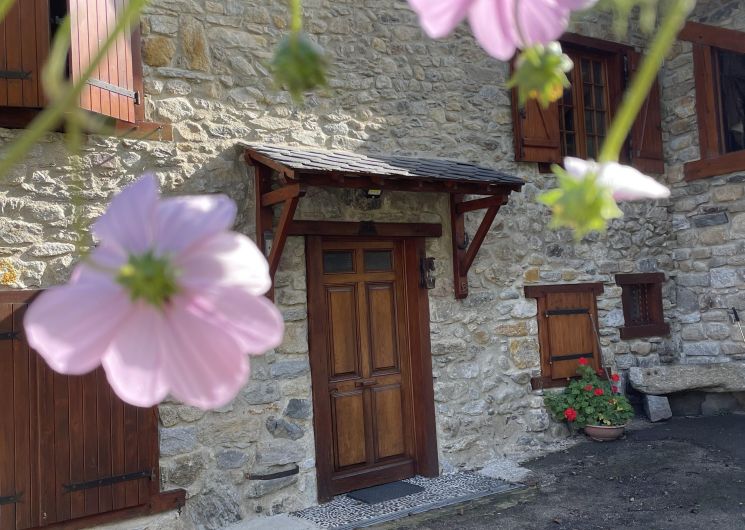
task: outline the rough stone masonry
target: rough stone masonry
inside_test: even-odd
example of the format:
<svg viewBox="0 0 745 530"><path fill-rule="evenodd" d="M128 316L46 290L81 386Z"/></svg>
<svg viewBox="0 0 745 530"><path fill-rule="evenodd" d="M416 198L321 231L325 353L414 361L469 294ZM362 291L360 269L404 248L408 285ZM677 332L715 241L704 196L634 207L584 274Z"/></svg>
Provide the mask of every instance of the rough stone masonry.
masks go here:
<svg viewBox="0 0 745 530"><path fill-rule="evenodd" d="M358 191L312 190L300 203L297 219L443 223L444 236L427 242L427 253L437 259L437 288L429 292L438 443L442 471L475 467L492 458L545 452L566 431L550 420L539 393L531 390L529 380L539 367L535 301L522 296L524 284L604 281L605 291L598 302L604 362L621 370L670 363L731 362L745 360L745 349L724 308L745 306L745 174L724 175L692 183L683 182L683 163L699 158L690 43L678 43L662 69L663 127L667 166L664 178L674 191L670 200L622 205L627 216L614 222L606 235L590 235L577 245L568 232L548 229L549 213L535 202L536 194L552 186L552 178L531 164L515 164L507 66L486 56L463 26L451 37L437 42L424 37L412 12L400 1L305 0L306 28L327 52L333 64L329 86L297 106L272 84L267 65L275 45L287 30L287 13L283 3L254 0L153 0L142 20L147 119L174 124L174 141L160 142L90 136L79 155L67 154L60 134L49 134L0 186L0 257L8 257L20 272L17 288L42 288L66 281L75 260L76 222L95 219L115 192L147 170L156 173L166 194L226 192L240 205L238 230L253 236L254 202L251 171L240 158L239 140L369 152L396 153L459 159L518 174L529 183L501 210L470 272L470 297L457 303L452 296L448 201L444 194L385 193L373 207ZM230 406L207 413L169 401L160 407L160 436L163 488L184 487L189 495L184 515L158 518L155 526L178 528L216 528L240 519L301 509L316 502L303 238L290 238L276 278L276 299L288 326L282 347L252 360L252 380ZM622 342L618 333L624 319L614 273L665 271L664 306L671 336ZM709 24L745 31L745 11L738 1L701 1L694 17ZM609 39L610 18L591 12L574 21L573 32ZM297 475L266 481L251 480L251 476L298 466ZM0 145L16 139L20 131L0 129ZM622 41L642 46L644 38L634 29ZM472 234L479 222L476 215L467 221Z"/></svg>

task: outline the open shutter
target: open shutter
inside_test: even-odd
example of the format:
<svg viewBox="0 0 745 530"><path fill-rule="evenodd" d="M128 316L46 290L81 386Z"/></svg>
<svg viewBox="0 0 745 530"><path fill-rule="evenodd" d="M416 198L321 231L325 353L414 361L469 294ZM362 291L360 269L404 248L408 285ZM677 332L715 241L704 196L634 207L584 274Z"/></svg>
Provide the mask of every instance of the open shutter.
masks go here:
<svg viewBox="0 0 745 530"><path fill-rule="evenodd" d="M515 142L515 161L551 163L561 163L561 155L559 119L559 108L558 103L553 103L546 109L542 108L536 100L532 99L527 102L523 108L519 107L516 91L513 90L512 99Z"/></svg>
<svg viewBox="0 0 745 530"><path fill-rule="evenodd" d="M0 530L25 530L93 516L97 522L115 521L126 515L143 515L183 506L184 491L160 493L157 412L155 408L139 408L123 403L112 391L101 368L82 376L67 376L53 372L38 354L29 348L24 336L22 322L26 306L35 293L31 291L0 291Z"/></svg>
<svg viewBox="0 0 745 530"><path fill-rule="evenodd" d="M81 108L132 123L136 122L141 110L141 82L139 53L133 53L133 39L130 33L120 36L103 61L97 66L82 93L80 99ZM115 26L117 17L122 13L128 0L70 0L71 26L72 39L71 48L71 69L73 80L79 80L91 59L95 56L99 43L103 43Z"/></svg>
<svg viewBox="0 0 745 530"><path fill-rule="evenodd" d="M16 0L4 19L0 23L0 107L14 107L37 108L42 107L44 103L43 93L39 73L48 52L49 40L49 0Z"/></svg>
<svg viewBox="0 0 745 530"><path fill-rule="evenodd" d="M661 121L660 90L659 81L656 80L633 126L630 137L631 164L637 169L645 173L664 174L664 158ZM629 51L628 56L629 70L632 80L640 63L641 55L634 51Z"/></svg>

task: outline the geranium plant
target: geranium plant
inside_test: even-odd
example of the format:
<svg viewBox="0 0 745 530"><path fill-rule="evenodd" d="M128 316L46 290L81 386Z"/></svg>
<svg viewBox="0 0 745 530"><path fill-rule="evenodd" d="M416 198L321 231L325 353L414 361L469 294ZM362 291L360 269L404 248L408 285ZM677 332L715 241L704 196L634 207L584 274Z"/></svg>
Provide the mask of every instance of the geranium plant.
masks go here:
<svg viewBox="0 0 745 530"><path fill-rule="evenodd" d="M561 421L565 420L573 427L581 428L589 425L612 426L621 426L627 423L635 414L627 398L621 394L616 384L620 379L618 374L612 374L609 380L604 378L605 373L600 370L598 374L588 364L586 359L580 359L580 365L577 371L580 377L571 381L562 393L548 393L544 398L544 402L556 420Z"/></svg>

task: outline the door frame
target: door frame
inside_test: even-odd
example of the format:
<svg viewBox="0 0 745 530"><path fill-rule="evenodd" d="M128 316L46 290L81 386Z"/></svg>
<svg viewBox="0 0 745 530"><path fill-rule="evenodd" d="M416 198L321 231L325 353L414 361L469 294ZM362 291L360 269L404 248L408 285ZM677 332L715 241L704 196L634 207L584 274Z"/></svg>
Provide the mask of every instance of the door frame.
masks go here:
<svg viewBox="0 0 745 530"><path fill-rule="evenodd" d="M312 387L318 497L320 502L326 502L342 491L332 478L333 460L333 444L329 441L330 434L323 431L330 423L331 413L328 396L314 390L328 385L323 380L327 352L321 347L325 344L323 322L314 308L325 308L321 291L322 280L321 259L322 241L327 240L358 241L398 241L403 242L405 307L408 317L406 330L410 347L412 401L412 415L414 422L415 473L427 477L438 476L439 472L435 418L430 332L429 298L428 291L420 285L420 262L425 256L424 237L339 237L307 236L306 241L306 265L308 317L309 332L308 337Z"/></svg>

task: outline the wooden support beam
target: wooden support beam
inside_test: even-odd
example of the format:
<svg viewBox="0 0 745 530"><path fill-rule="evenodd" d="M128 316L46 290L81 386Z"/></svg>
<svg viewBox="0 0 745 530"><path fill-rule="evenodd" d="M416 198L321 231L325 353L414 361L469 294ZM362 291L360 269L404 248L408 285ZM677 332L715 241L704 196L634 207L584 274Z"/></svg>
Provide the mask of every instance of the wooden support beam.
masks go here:
<svg viewBox="0 0 745 530"><path fill-rule="evenodd" d="M270 190L271 178L271 168L256 163L255 167L254 184L254 191L256 199L255 209L256 233L256 243L262 253L266 255L266 250L265 231L272 232L273 214L271 206L263 206L260 199L264 194Z"/></svg>
<svg viewBox="0 0 745 530"><path fill-rule="evenodd" d="M487 208L493 206L500 206L507 203L507 195L495 195L463 202L456 204L456 209L457 213L464 213L475 210Z"/></svg>
<svg viewBox="0 0 745 530"><path fill-rule="evenodd" d="M273 279L278 268L280 259L288 236L288 229L293 219L299 198L300 197L296 196L288 199L284 202L277 228L275 232L270 253L268 259L271 279Z"/></svg>
<svg viewBox="0 0 745 530"><path fill-rule="evenodd" d="M463 194L451 194L451 218L453 253L454 288L456 300L468 297L468 272L501 206L506 203L506 196L501 195L463 202ZM488 208L473 238L469 244L466 237L464 212Z"/></svg>
<svg viewBox="0 0 745 530"><path fill-rule="evenodd" d="M305 195L306 191L305 187L298 183L294 184L290 184L278 189L261 194L261 207L271 206L283 202L292 197L301 197Z"/></svg>
<svg viewBox="0 0 745 530"><path fill-rule="evenodd" d="M462 266L462 272L467 274L494 220L499 210L500 206L493 206L488 208L485 215L470 244L464 255Z"/></svg>
<svg viewBox="0 0 745 530"><path fill-rule="evenodd" d="M398 237L442 237L442 225L438 223L394 223L360 222L310 221L292 221L288 231L288 236L365 236Z"/></svg>

